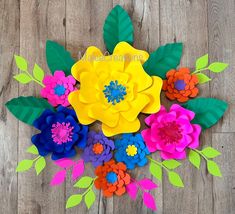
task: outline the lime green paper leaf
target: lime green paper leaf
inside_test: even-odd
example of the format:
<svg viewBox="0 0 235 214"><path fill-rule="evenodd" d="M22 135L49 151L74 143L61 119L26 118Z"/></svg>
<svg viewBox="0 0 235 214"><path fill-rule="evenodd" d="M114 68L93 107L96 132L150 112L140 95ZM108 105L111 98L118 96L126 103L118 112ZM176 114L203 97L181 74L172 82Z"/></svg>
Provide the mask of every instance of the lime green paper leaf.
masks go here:
<svg viewBox="0 0 235 214"><path fill-rule="evenodd" d="M29 147L26 152L30 153L31 154L38 155L39 153L37 147L34 145L33 145Z"/></svg>
<svg viewBox="0 0 235 214"><path fill-rule="evenodd" d="M41 82L42 82L42 81L44 77L44 71L35 63L33 71L33 74L35 78L36 79Z"/></svg>
<svg viewBox="0 0 235 214"><path fill-rule="evenodd" d="M208 54L202 56L196 60L196 70L203 69L201 68L206 68L206 67L208 64L209 58Z"/></svg>
<svg viewBox="0 0 235 214"><path fill-rule="evenodd" d="M162 170L161 166L158 165L153 162L150 162L150 165L149 170L152 175L157 179L160 181L162 181Z"/></svg>
<svg viewBox="0 0 235 214"><path fill-rule="evenodd" d="M162 162L163 165L169 169L174 169L180 166L181 164L181 163L173 159L169 159L171 160L166 160Z"/></svg>
<svg viewBox="0 0 235 214"><path fill-rule="evenodd" d="M36 98L31 96L27 97L24 97L20 96L22 97L15 98L9 101L5 104L9 111L18 119L30 125L32 125L35 119L37 119L42 113L45 109L49 109L54 110L52 106L44 99L40 98Z"/></svg>
<svg viewBox="0 0 235 214"><path fill-rule="evenodd" d="M208 158L214 158L220 155L221 153L215 149L211 147L207 147L205 148L201 151L203 155L207 157Z"/></svg>
<svg viewBox="0 0 235 214"><path fill-rule="evenodd" d="M90 190L85 196L85 203L88 209L90 209L90 208L95 201L96 197L96 196L93 190Z"/></svg>
<svg viewBox="0 0 235 214"><path fill-rule="evenodd" d="M215 63L210 64L208 68L209 70L215 73L217 73L221 72L227 68L228 66L228 64L219 62L213 62Z"/></svg>
<svg viewBox="0 0 235 214"><path fill-rule="evenodd" d="M44 157L40 157L36 162L35 165L35 169L38 176L41 172L46 166L46 162Z"/></svg>
<svg viewBox="0 0 235 214"><path fill-rule="evenodd" d="M33 160L32 160L24 159L26 160L22 160L22 161L18 163L16 170L16 172L21 172L29 170L32 166L33 164Z"/></svg>
<svg viewBox="0 0 235 214"><path fill-rule="evenodd" d="M23 71L27 71L28 66L27 63L26 59L20 56L16 55L15 54L15 59L17 67L21 70Z"/></svg>
<svg viewBox="0 0 235 214"><path fill-rule="evenodd" d="M127 42L132 45L133 43L133 37L134 31L132 22L127 12L119 5L116 5L111 11L108 15L105 21L103 28L103 35L104 41L109 52L112 53L115 47L119 42L123 41Z"/></svg>
<svg viewBox="0 0 235 214"><path fill-rule="evenodd" d="M196 152L192 150L190 150L189 155L189 159L190 163L196 167L198 170L200 167L201 159L199 154Z"/></svg>
<svg viewBox="0 0 235 214"><path fill-rule="evenodd" d="M50 68L52 75L57 70L61 70L65 72L66 76L71 74L71 68L75 62L70 53L61 45L53 41L47 40L46 45L46 56L48 67Z"/></svg>
<svg viewBox="0 0 235 214"><path fill-rule="evenodd" d="M69 208L76 206L80 204L82 200L82 195L81 194L77 194L75 195L71 195L68 199L66 203L66 209Z"/></svg>
<svg viewBox="0 0 235 214"><path fill-rule="evenodd" d="M207 168L210 174L212 174L214 176L222 177L222 175L220 171L219 167L214 161L208 160L207 161Z"/></svg>
<svg viewBox="0 0 235 214"><path fill-rule="evenodd" d="M182 56L183 44L181 43L173 43L171 44L166 44L165 46L161 46L155 51L151 53L149 59L145 62L143 66L145 71L150 75L153 76L158 76L162 78L162 79L166 79L166 74L169 70L177 68L177 67L180 63L181 57Z"/></svg>
<svg viewBox="0 0 235 214"><path fill-rule="evenodd" d="M168 171L168 178L171 184L177 187L184 187L184 185L181 178L180 178L179 174L176 174L178 173L172 171Z"/></svg>
<svg viewBox="0 0 235 214"><path fill-rule="evenodd" d="M206 83L212 80L210 79L212 78L210 78L206 75L202 73L197 73L196 76L198 77L199 83L200 84Z"/></svg>
<svg viewBox="0 0 235 214"><path fill-rule="evenodd" d="M195 112L195 117L192 122L195 124L199 124L203 129L209 128L218 122L219 120L224 114L228 107L227 103L221 100L213 98L198 98L191 100L181 106Z"/></svg>
<svg viewBox="0 0 235 214"><path fill-rule="evenodd" d="M85 176L81 178L74 186L74 187L83 188L88 188L91 184L93 180L94 179L88 176Z"/></svg>
<svg viewBox="0 0 235 214"><path fill-rule="evenodd" d="M17 80L19 82L23 84L26 84L32 81L31 77L25 73L21 73L12 77Z"/></svg>

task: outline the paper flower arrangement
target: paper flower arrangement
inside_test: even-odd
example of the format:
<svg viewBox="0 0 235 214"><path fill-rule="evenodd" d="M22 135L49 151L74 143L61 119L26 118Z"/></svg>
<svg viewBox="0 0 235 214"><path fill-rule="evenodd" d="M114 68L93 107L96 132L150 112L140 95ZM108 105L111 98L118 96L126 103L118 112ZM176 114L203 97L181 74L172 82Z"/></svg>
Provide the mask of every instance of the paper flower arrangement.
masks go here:
<svg viewBox="0 0 235 214"><path fill-rule="evenodd" d="M199 85L212 80L202 71L209 70L215 73L221 72L229 65L219 62L209 63L209 55L204 55L196 60L195 70L191 72L190 68L178 68L182 54L183 47L182 43L174 43L161 46L155 51L149 54L145 51L133 48L133 26L130 18L125 10L118 4L109 14L105 21L103 31L104 41L110 55L105 55L95 46L88 47L83 57L76 62L62 46L52 41L46 41L46 57L48 66L52 74L44 76L44 72L36 63L31 74L28 70L28 62L22 56L15 56L16 63L21 73L13 77L22 84L34 82L42 87L40 92L41 98L21 96L13 99L6 103L8 110L19 120L35 127L39 131L31 138L32 144L26 151L32 155L37 155L37 158L23 160L17 164L16 172L28 171L34 165L37 175L47 166L45 157L51 155L51 159L59 169L51 180L50 185L55 186L62 184L70 172L75 188L82 188L83 192L69 196L66 204L66 208L74 207L84 201L89 210L96 198L93 188L101 190L104 197L119 196L127 193L133 201L141 193L144 205L153 210L157 209L154 198L150 191L158 187L153 180L144 177L134 178L131 170L149 165L149 171L157 181L162 181L162 170L166 171L170 183L177 187L184 187L183 181L176 170L182 164L179 160L187 159L199 170L202 157L206 161L208 172L215 176L222 176L219 167L213 159L221 153L209 146L201 150L200 135L204 130L216 124L224 114L228 106L226 102L213 98L195 98L200 94ZM161 104L160 97L161 90L169 100L176 102L168 109ZM84 164L91 162L90 167L94 167L94 177L84 176L85 172ZM101 131L94 131L88 126L94 123L101 123ZM150 155L157 152L163 161L154 160ZM140 121L139 114L145 114L145 121ZM141 122L146 124L145 128L141 129Z"/></svg>

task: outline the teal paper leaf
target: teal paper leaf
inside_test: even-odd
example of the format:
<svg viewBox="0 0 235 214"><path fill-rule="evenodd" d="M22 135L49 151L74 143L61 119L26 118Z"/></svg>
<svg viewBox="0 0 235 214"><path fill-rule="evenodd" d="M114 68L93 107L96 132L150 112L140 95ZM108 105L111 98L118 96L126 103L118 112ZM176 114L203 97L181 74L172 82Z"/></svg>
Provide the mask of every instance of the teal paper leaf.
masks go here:
<svg viewBox="0 0 235 214"><path fill-rule="evenodd" d="M43 68L41 68L35 63L33 71L33 74L35 78L36 79L41 82L42 82L42 81L44 77L44 71L41 69Z"/></svg>
<svg viewBox="0 0 235 214"><path fill-rule="evenodd" d="M37 147L34 145L33 145L29 147L26 152L30 153L31 154L38 155L39 153Z"/></svg>
<svg viewBox="0 0 235 214"><path fill-rule="evenodd" d="M26 160L22 160L22 161L18 163L16 170L16 172L21 172L29 170L32 166L33 164L33 160L32 160L24 159Z"/></svg>
<svg viewBox="0 0 235 214"><path fill-rule="evenodd" d="M210 174L214 175L212 176L222 177L222 175L219 167L214 161L208 160L207 161L207 168Z"/></svg>
<svg viewBox="0 0 235 214"><path fill-rule="evenodd" d="M220 155L221 155L221 153L215 149L211 147L207 147L205 148L201 151L203 155L207 157L208 158L214 158Z"/></svg>
<svg viewBox="0 0 235 214"><path fill-rule="evenodd" d="M93 180L94 179L88 176L85 176L81 178L74 186L74 187L83 188L88 188L91 184Z"/></svg>
<svg viewBox="0 0 235 214"><path fill-rule="evenodd" d="M192 150L190 150L189 155L189 159L190 163L196 167L198 170L200 167L201 159L199 154L196 152Z"/></svg>
<svg viewBox="0 0 235 214"><path fill-rule="evenodd" d="M160 181L162 181L162 167L158 165L153 162L150 162L150 165L149 170L152 175L157 179Z"/></svg>
<svg viewBox="0 0 235 214"><path fill-rule="evenodd" d="M169 181L173 186L180 187L184 187L184 186L183 182L178 173L177 173L173 171L168 171L168 177Z"/></svg>
<svg viewBox="0 0 235 214"><path fill-rule="evenodd" d="M36 162L35 165L35 169L38 176L41 172L46 166L46 162L44 157L40 157Z"/></svg>
<svg viewBox="0 0 235 214"><path fill-rule="evenodd" d="M16 55L15 56L15 61L18 68L23 71L27 71L28 67L28 65L26 59L20 56Z"/></svg>
<svg viewBox="0 0 235 214"><path fill-rule="evenodd" d="M218 73L224 71L228 66L228 64L220 62L215 62L211 64L210 64L208 68L209 70L215 73Z"/></svg>
<svg viewBox="0 0 235 214"><path fill-rule="evenodd" d="M66 209L69 208L76 206L80 204L82 200L82 195L81 194L77 194L75 195L71 195L68 199L66 203Z"/></svg>
<svg viewBox="0 0 235 214"><path fill-rule="evenodd" d="M96 196L93 190L90 190L85 196L85 203L88 209L90 209L90 208L93 204L95 202Z"/></svg>
<svg viewBox="0 0 235 214"><path fill-rule="evenodd" d="M170 169L174 169L180 166L181 164L181 163L173 159L169 159L171 160L166 160L161 163L167 168Z"/></svg>
<svg viewBox="0 0 235 214"><path fill-rule="evenodd" d="M202 69L207 67L209 59L209 58L208 54L206 54L200 57L196 60L196 70Z"/></svg>

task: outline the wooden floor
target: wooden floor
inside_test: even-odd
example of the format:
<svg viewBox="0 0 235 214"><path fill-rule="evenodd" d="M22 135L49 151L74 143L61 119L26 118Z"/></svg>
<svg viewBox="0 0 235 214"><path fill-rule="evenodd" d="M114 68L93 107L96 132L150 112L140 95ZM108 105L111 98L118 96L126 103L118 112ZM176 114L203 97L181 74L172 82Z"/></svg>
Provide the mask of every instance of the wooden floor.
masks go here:
<svg viewBox="0 0 235 214"><path fill-rule="evenodd" d="M215 178L208 174L204 162L200 172L192 167L187 160L183 161L183 166L177 171L182 175L185 185L185 189L178 189L170 186L165 175L162 183L157 182L160 186L154 193L157 203L159 214L235 214L235 208L235 56L235 0L112 0L0 0L0 214L7 214L39 214L102 213L139 214L152 213L142 205L141 197L139 196L136 202L132 202L127 195L119 198L115 197L107 200L97 191L98 198L91 210L87 211L84 205L65 211L65 200L74 192L73 183L68 180L65 185L58 187L49 187L50 180L57 169L51 162L47 161L47 167L40 176L36 176L33 170L25 173L17 174L15 170L18 161L31 157L25 151L30 144L30 138L35 131L28 126L16 120L5 108L4 103L9 99L22 95L39 95L39 88L33 84L21 86L11 77L19 72L14 62L13 55L18 54L28 59L32 66L36 62L49 74L45 58L45 41L49 39L57 41L65 46L76 57L79 52L84 52L88 46L95 45L105 50L102 37L102 28L104 20L111 8L117 4L121 4L129 13L133 21L135 30L135 47L152 51L162 44L181 41L184 43L184 51L181 66L193 67L196 58L208 52L212 62L218 60L231 64L227 71L218 75L209 74L215 79L210 83L201 87L201 96L215 97L229 101L230 107L223 119L215 126L204 133L201 139L202 146L211 145L224 153L215 160L220 164L224 178ZM147 167L136 170L133 174L137 177L150 176ZM91 166L87 173L92 174Z"/></svg>

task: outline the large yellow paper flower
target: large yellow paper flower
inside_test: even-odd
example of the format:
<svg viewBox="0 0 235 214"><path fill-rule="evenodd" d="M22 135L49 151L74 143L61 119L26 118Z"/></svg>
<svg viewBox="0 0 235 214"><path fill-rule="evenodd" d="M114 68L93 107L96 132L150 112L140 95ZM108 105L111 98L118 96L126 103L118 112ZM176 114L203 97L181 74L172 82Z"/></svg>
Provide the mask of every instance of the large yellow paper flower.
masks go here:
<svg viewBox="0 0 235 214"><path fill-rule="evenodd" d="M158 112L160 108L160 93L162 85L162 79L155 76L150 77L144 70L142 65L149 57L148 53L144 51L135 49L126 42L121 42L117 44L112 55L108 56L104 56L99 49L93 46L89 47L82 59L77 62L72 68L72 74L80 83L80 90L72 92L69 96L69 101L75 110L78 117L79 122L85 125L90 124L97 120L101 122L103 133L107 136L111 136L122 133L129 133L138 131L140 127L140 122L137 117L140 112L150 114Z"/></svg>

